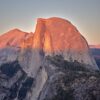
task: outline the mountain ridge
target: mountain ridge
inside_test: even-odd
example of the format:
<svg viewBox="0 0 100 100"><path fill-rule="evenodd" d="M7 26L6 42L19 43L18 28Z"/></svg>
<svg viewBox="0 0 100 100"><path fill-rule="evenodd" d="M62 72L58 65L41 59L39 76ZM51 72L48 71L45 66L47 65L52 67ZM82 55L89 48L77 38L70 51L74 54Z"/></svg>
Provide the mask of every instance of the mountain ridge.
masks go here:
<svg viewBox="0 0 100 100"><path fill-rule="evenodd" d="M99 98L98 91L99 88L95 87L95 85L97 86L100 80L99 79L99 69L89 49L89 47L86 40L85 39L79 32L70 22L66 20L61 18L57 18L53 17L54 18L42 19L38 19L37 22L36 29L34 33L27 33L16 30L14 30L18 32L12 32L6 37L10 40L6 40L5 35L4 37L6 42L10 41L10 43L9 44L5 43L3 47L1 41L0 43L0 47L1 45L2 49L0 49L0 99L3 100L57 100L83 100L86 96L88 100L92 100L92 96L88 93L87 94L87 90L90 91L95 88L95 90L97 94L92 94L95 92L91 92L91 93L94 97L95 98ZM23 34L18 36L19 32L21 34ZM10 39L14 38L14 41ZM6 69L11 69L12 70L8 70ZM14 36L11 35L13 34ZM93 81L96 80L95 82Z"/></svg>
<svg viewBox="0 0 100 100"><path fill-rule="evenodd" d="M27 32L22 32L21 30L17 29L13 29L4 34L0 36L0 48L3 48L9 45L12 46L18 46L21 42L28 34Z"/></svg>
<svg viewBox="0 0 100 100"><path fill-rule="evenodd" d="M16 29L12 30L1 36L0 37L1 40L0 41L3 41L0 43L0 47L8 45L14 46L18 45L16 46L20 48L23 50L29 48L33 49L37 49L38 50L46 55L55 54L56 56L56 54L60 55L59 54L63 55L66 60L70 60L70 57L73 61L75 60L88 64L89 64L94 67L95 66L97 67L95 62L90 53L89 52L89 48L88 44L86 40L76 28L75 26L71 24L72 23L64 19L55 17L51 17L53 18L44 19L42 18L38 18L37 21L36 29L34 33L29 33L23 32L18 29ZM6 39L7 37L8 39L8 40ZM1 39L4 38L3 40ZM77 39L77 44L76 42Z"/></svg>

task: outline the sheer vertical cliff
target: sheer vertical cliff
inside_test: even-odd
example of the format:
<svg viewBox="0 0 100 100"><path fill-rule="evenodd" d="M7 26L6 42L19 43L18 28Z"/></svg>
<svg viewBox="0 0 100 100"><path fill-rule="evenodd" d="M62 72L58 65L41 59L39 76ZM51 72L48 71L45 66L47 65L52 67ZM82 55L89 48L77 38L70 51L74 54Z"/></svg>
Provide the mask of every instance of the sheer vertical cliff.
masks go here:
<svg viewBox="0 0 100 100"><path fill-rule="evenodd" d="M33 40L34 41L29 42L31 48L34 50L36 49L37 50L35 51L40 50L41 54L48 55L62 55L65 59L69 61L72 60L72 61L76 60L80 62L91 66L87 66L89 69L89 67L93 69L98 69L98 68L89 50L89 47L87 41L85 39L79 32L69 21L59 18L54 17L54 18L45 19L39 18L37 22L36 29L32 37L29 38L30 41L33 36ZM26 47L28 39L27 41L26 39L26 44L24 41L24 47L22 44L22 47L28 48L28 46Z"/></svg>

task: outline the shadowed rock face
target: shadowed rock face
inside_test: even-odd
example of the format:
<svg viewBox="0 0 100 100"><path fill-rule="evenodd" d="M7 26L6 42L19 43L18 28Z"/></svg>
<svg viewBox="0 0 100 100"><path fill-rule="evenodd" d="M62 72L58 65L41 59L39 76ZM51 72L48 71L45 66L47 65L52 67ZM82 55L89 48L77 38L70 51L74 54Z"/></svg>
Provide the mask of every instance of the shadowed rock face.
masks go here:
<svg viewBox="0 0 100 100"><path fill-rule="evenodd" d="M38 71L37 76L33 78L33 77L28 76L26 72L23 70L18 61L11 62L3 64L0 67L0 100L86 100L99 100L100 98L100 75L100 71L90 71L84 67L85 65L80 63L76 61L72 62L67 61L61 56L56 56L50 57L52 56L49 56L45 57L45 63L43 67L42 65ZM48 77L47 79L46 74L47 72ZM44 70L45 68L45 72ZM46 82L45 80L46 78Z"/></svg>
<svg viewBox="0 0 100 100"><path fill-rule="evenodd" d="M88 95L84 94L81 90L84 89L84 92L86 92L86 88L90 91L90 86L88 89L87 84L89 87L90 81L84 84L84 86L83 86L80 79L84 78L85 81L91 77L93 76L93 81L95 80L94 77L96 78L96 83L93 83L91 87L92 87L96 89L96 93L98 94L99 93L97 87L93 87L94 85L98 85L99 81L98 76L99 78L99 72L94 71L99 69L98 68L91 54L90 53L89 48L87 42L84 38L78 31L69 21L60 18L52 17L54 18L45 19L39 18L37 21L36 29L34 33L28 33L30 34L15 29L15 30L10 31L6 34L1 36L0 39L0 81L1 79L0 88L0 100L67 100L65 99L72 100L84 100L84 97ZM93 97L97 97L99 98L100 97L96 95ZM71 77L72 81L68 81ZM62 93L62 97L58 95ZM75 80L74 79L78 79L78 82ZM66 97L67 94L70 97ZM88 100L93 100L89 98L88 98ZM4 78L2 81L2 76ZM68 85L63 85L66 83ZM80 86L82 85L82 89ZM79 97L78 93L80 93ZM70 76L73 75L72 77Z"/></svg>
<svg viewBox="0 0 100 100"><path fill-rule="evenodd" d="M1 65L0 68L0 100L14 100L16 98L18 100L25 100L26 96L29 98L27 95L30 94L31 90L30 92L32 86L34 82L34 79L31 77L27 76L26 72L24 72L22 68L20 66L18 62L19 61L13 61L15 62L6 63Z"/></svg>

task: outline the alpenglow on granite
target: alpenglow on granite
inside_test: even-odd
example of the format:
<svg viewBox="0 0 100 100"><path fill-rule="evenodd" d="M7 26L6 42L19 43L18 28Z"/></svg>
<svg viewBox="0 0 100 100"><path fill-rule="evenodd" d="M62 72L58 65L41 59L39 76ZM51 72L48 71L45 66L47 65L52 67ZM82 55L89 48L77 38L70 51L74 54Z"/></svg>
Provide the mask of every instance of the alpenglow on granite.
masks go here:
<svg viewBox="0 0 100 100"><path fill-rule="evenodd" d="M80 33L76 28L74 25L73 25L68 21L64 19L55 17L51 17L53 18L44 19L42 18L38 18L35 32L33 33L22 32L22 31L18 29L14 29L0 36L0 100L84 100L85 96L89 98L87 99L89 100L93 100L91 99L85 95L88 95L86 88L90 91L90 87L88 87L92 77L92 81L96 79L96 83L92 83L91 87L96 89L95 84L99 85L98 84L98 81L100 81L98 77L100 73L95 71L99 71L99 69L89 49L89 48L88 44L86 40ZM83 92L81 91L81 87L80 87L83 81L86 82L82 88L83 88ZM78 84L75 79L79 80ZM68 78L71 79L72 77L72 80L68 80ZM69 87L69 82L71 83ZM87 79L88 77L88 81L86 81ZM77 83L76 85L73 83ZM62 96L61 98L61 94L62 92ZM99 98L97 95L95 96ZM78 85L79 87L76 86Z"/></svg>

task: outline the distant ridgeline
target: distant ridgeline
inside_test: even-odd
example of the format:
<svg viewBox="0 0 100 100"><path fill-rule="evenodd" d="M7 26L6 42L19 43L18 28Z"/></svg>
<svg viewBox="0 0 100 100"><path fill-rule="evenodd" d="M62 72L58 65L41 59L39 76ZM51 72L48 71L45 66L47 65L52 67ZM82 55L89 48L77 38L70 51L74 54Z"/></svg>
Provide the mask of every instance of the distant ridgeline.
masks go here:
<svg viewBox="0 0 100 100"><path fill-rule="evenodd" d="M91 71L83 66L87 66L85 65L76 61L70 61L64 60L64 59L61 55L57 55L52 57L50 56L46 56L45 58L45 62L44 66L41 66L40 69L42 72L43 67L45 68L48 74L48 79L45 84L45 85L38 98L38 100L81 100L86 98L89 100L97 100L97 98L100 98L100 94L99 90L100 90L99 86L98 86L100 82L100 72L98 71ZM19 64L18 61L13 61L15 62L11 62L3 64L0 67L0 99L3 100L15 100L15 98L18 100L31 100L30 98L26 99L31 92L33 92L30 90L34 89L34 88L36 84L36 79L28 76L26 72L25 73ZM93 90L95 90L95 95ZM49 67L48 65L49 63ZM91 84L91 88L90 86ZM92 88L92 92L91 90Z"/></svg>
<svg viewBox="0 0 100 100"><path fill-rule="evenodd" d="M100 49L98 48L91 48L91 51L94 57L94 59L95 59L98 66L100 69Z"/></svg>

